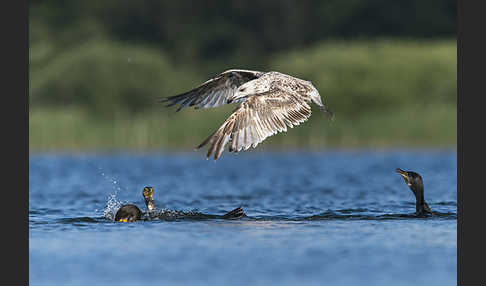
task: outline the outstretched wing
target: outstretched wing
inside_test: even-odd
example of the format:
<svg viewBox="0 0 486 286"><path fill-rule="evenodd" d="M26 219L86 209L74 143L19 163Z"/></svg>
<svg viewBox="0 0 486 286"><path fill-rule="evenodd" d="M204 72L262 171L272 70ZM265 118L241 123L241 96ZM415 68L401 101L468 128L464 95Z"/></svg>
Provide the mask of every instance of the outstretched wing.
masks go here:
<svg viewBox="0 0 486 286"><path fill-rule="evenodd" d="M217 107L226 103L228 98L233 95L239 86L249 81L257 78L263 74L263 72L247 70L238 70L234 69L232 70L228 70L220 74L216 77L207 81L194 89L184 93L170 97L162 99L161 102L168 102L168 107L178 104L180 104L178 111L188 106L195 106L196 109L201 108Z"/></svg>
<svg viewBox="0 0 486 286"><path fill-rule="evenodd" d="M229 152L238 152L243 149L247 150L251 145L254 149L261 142L268 137L280 132L286 132L288 127L296 126L305 121L311 116L311 108L302 96L294 92L277 89L272 90L252 96L240 104L218 130L217 130L196 148L198 149L209 143L210 146L207 155L208 159L214 152L214 160L218 159L222 153L226 144L230 143Z"/></svg>

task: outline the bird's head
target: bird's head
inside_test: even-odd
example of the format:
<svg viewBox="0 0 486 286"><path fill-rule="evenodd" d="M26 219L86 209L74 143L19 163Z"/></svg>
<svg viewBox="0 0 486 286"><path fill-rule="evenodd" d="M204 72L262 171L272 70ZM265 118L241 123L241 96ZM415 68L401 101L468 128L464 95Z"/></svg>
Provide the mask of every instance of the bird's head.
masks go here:
<svg viewBox="0 0 486 286"><path fill-rule="evenodd" d="M269 90L269 86L268 86L264 84L260 84L256 85L254 82L250 81L238 87L234 94L230 97L228 98L227 103L231 103L240 102L250 95L252 95L264 92Z"/></svg>
<svg viewBox="0 0 486 286"><path fill-rule="evenodd" d="M411 171L405 171L397 167L396 172L396 173L400 174L406 183L412 191L416 197L417 198L423 198L424 188L424 186L422 178L418 173Z"/></svg>

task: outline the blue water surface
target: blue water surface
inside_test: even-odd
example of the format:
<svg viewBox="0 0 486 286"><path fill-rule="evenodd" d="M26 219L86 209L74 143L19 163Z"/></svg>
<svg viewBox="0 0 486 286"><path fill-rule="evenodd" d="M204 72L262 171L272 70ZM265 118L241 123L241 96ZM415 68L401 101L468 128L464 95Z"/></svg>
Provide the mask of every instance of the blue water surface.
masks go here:
<svg viewBox="0 0 486 286"><path fill-rule="evenodd" d="M325 152L245 152L237 155L225 153L217 162L205 159L202 153L177 153L31 154L29 162L29 265L30 285L308 285L456 285L457 233L457 163L455 150L381 151L358 150ZM113 222L113 216L121 204L131 202L146 210L141 193L144 186L154 186L157 210L178 210L186 212L221 215L239 206L243 207L248 217L234 220L200 218L167 220L153 219L130 223ZM394 168L416 171L424 177L425 199L437 215L427 218L414 218L415 198Z"/></svg>

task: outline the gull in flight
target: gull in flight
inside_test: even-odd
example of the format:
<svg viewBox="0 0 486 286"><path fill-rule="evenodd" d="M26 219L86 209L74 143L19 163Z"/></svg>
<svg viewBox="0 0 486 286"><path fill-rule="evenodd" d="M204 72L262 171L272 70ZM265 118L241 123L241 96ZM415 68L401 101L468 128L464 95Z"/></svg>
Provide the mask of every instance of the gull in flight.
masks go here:
<svg viewBox="0 0 486 286"><path fill-rule="evenodd" d="M177 111L189 106L195 106L195 109L217 107L224 104L241 103L218 129L199 145L196 150L208 144L207 160L214 152L214 161L218 159L224 150L225 145L229 143L229 152L238 152L242 150L246 150L250 147L254 148L266 138L280 132L286 132L288 127L292 128L307 120L311 114L311 108L309 104L313 102L332 119L334 114L322 103L320 94L311 82L273 71L269 72L236 69L232 69L224 72L187 92L162 99L161 102L166 102L168 107L179 104Z"/></svg>

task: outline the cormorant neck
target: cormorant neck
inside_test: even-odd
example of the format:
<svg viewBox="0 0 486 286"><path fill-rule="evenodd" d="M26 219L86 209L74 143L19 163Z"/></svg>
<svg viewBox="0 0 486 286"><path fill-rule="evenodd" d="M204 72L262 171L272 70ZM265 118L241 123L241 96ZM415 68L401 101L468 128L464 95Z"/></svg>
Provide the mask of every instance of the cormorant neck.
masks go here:
<svg viewBox="0 0 486 286"><path fill-rule="evenodd" d="M416 212L419 213L423 212L425 208L425 201L423 197L424 196L420 197L422 198L416 197Z"/></svg>
<svg viewBox="0 0 486 286"><path fill-rule="evenodd" d="M423 187L414 187L412 186L411 188L416 198L416 212L417 214L421 214L432 213L428 205L425 201L424 196L424 191Z"/></svg>
<svg viewBox="0 0 486 286"><path fill-rule="evenodd" d="M152 199L146 198L145 199L146 206L148 211L151 212L151 211L155 210L155 205Z"/></svg>

